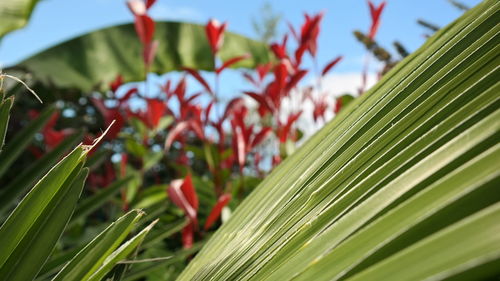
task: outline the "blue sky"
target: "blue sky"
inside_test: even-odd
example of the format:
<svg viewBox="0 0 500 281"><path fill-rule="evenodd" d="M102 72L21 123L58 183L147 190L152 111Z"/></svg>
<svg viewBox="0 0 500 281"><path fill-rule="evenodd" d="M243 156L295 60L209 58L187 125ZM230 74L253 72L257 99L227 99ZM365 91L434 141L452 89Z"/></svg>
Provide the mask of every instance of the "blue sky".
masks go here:
<svg viewBox="0 0 500 281"><path fill-rule="evenodd" d="M344 55L344 60L323 81L323 89L327 89L332 96L347 93L355 93L360 84L362 68L366 53L364 48L352 35L353 29L367 30L369 25L369 14L366 0L253 0L249 1L223 0L158 0L150 12L155 20L179 20L205 24L211 18L229 22L229 30L252 37L255 35L251 23L251 18L257 16L261 7L267 2L288 21L298 27L303 21L305 13L325 12L319 39L318 61L321 66L338 55ZM125 0L42 0L36 8L27 27L6 36L0 43L0 68L15 63L43 49L78 35L100 28L132 21L132 17L125 4ZM392 51L392 42L397 39L410 51L416 50L425 40L424 34L428 31L416 24L416 19L421 18L440 26L445 26L463 13L449 4L447 0L387 0L387 5L382 16L382 22L377 35L377 41ZM223 74L219 95L226 100L239 93L248 86L237 71L228 71ZM368 84L373 84L376 79L377 64L372 60ZM153 75L147 83L156 85L164 80ZM463 3L471 7L477 4L481 0L462 0ZM301 104L305 111L312 111L312 105ZM313 84L313 78L311 74L303 84ZM196 92L197 83L193 81L189 88ZM288 31L284 22L280 27L281 32ZM179 74L171 73L169 77L178 78ZM206 74L209 81L213 81L210 74ZM382 0L373 0L377 5ZM303 128L314 130L307 125Z"/></svg>
<svg viewBox="0 0 500 281"><path fill-rule="evenodd" d="M91 30L120 23L132 21L124 0L43 0L37 6L27 27L6 36L0 44L0 63L5 66L16 62L44 48ZM346 58L336 71L343 72L359 71L364 50L351 35L353 29L367 30L369 22L368 9L365 0L271 0L272 7L295 26L302 22L304 12L314 13L320 11L326 12L319 41L319 61L323 63L339 53ZM382 18L382 22L377 39L387 47L396 39L400 41L410 50L414 50L424 42L423 34L425 30L416 24L416 18L424 18L443 27L462 13L444 0L387 0L388 4ZM254 36L251 21L252 16L256 16L266 0L239 1L217 0L208 1L204 0L158 0L152 11L152 15L157 19L179 20L204 23L211 17L224 21L228 21L230 30L250 36ZM475 0L462 0L466 5L473 6L481 1ZM280 28L284 32L287 27L283 24Z"/></svg>

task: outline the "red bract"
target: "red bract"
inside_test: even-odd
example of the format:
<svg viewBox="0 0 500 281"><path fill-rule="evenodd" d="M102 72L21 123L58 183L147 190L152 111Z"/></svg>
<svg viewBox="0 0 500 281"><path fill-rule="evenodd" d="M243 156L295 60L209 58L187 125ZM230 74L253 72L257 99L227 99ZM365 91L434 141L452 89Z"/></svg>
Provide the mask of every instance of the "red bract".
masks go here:
<svg viewBox="0 0 500 281"><path fill-rule="evenodd" d="M182 234L182 243L184 248L187 249L191 248L193 244L194 240L194 225L191 223L190 223L184 227L181 234Z"/></svg>
<svg viewBox="0 0 500 281"><path fill-rule="evenodd" d="M252 73L245 72L241 75L243 75L243 77L253 85L256 87L259 87L259 83L255 80L251 74Z"/></svg>
<svg viewBox="0 0 500 281"><path fill-rule="evenodd" d="M118 108L107 108L102 100L95 98L91 98L91 100L103 117L105 127L109 127L114 119L115 123L110 129L104 138L110 140L116 138L121 129L124 125L125 121L123 117Z"/></svg>
<svg viewBox="0 0 500 281"><path fill-rule="evenodd" d="M343 58L342 56L338 56L338 57L334 59L330 62L324 67L322 72L322 76L326 75L334 66L340 62Z"/></svg>
<svg viewBox="0 0 500 281"><path fill-rule="evenodd" d="M337 98L335 103L334 112L336 114L341 110L342 106L342 98L340 97L338 98Z"/></svg>
<svg viewBox="0 0 500 281"><path fill-rule="evenodd" d="M128 161L128 154L124 153L121 154L120 167L120 175L121 177L125 177L126 175L126 169Z"/></svg>
<svg viewBox="0 0 500 281"><path fill-rule="evenodd" d="M189 130L193 131L201 140L205 139L202 120L197 118L187 118L187 120L177 122L170 130L165 141L164 147L165 151L168 151L175 140L178 140L183 134Z"/></svg>
<svg viewBox="0 0 500 281"><path fill-rule="evenodd" d="M172 181L170 185L167 190L168 195L174 204L183 210L185 214L189 219L189 224L183 229L182 234L184 248L191 248L194 239L193 236L194 232L197 227L197 213L199 204L195 189L194 188L190 173L183 179L179 179Z"/></svg>
<svg viewBox="0 0 500 281"><path fill-rule="evenodd" d="M260 163L262 160L262 155L260 153L256 152L254 155L254 165L257 172L260 178L262 175L262 170L260 168Z"/></svg>
<svg viewBox="0 0 500 281"><path fill-rule="evenodd" d="M212 100L205 108L204 112L205 118L204 122L203 123L204 127L205 126L209 123L210 119L211 110L212 110L214 103Z"/></svg>
<svg viewBox="0 0 500 281"><path fill-rule="evenodd" d="M121 75L117 75L117 76L114 81L113 81L109 84L110 88L113 93L123 84L123 77Z"/></svg>
<svg viewBox="0 0 500 281"><path fill-rule="evenodd" d="M184 97L186 92L186 78L184 75L179 81L176 88L173 93L175 94L180 102L184 101Z"/></svg>
<svg viewBox="0 0 500 281"><path fill-rule="evenodd" d="M245 164L246 154L246 150L245 139L243 135L244 133L242 132L243 128L237 126L235 122L230 122L233 127L233 153L236 155L236 159L238 163L240 168L240 172L243 171L244 166Z"/></svg>
<svg viewBox="0 0 500 281"><path fill-rule="evenodd" d="M146 99L147 106L146 110L140 110L137 112L131 112L129 109L126 114L130 117L134 117L142 121L147 127L151 129L155 129L158 125L161 118L166 114L168 110L167 106L164 101L156 99Z"/></svg>
<svg viewBox="0 0 500 281"><path fill-rule="evenodd" d="M287 26L288 26L292 35L297 42L301 41L300 40L299 36L292 24L289 22L287 22Z"/></svg>
<svg viewBox="0 0 500 281"><path fill-rule="evenodd" d="M151 17L147 13L148 9L157 1L155 0L146 0L146 2L140 0L131 0L127 2L129 8L134 15L135 19L134 23L136 32L142 44L143 48L143 62L144 62L146 71L148 71L152 63L155 56L158 45L158 41L153 41L153 37L155 30L155 23Z"/></svg>
<svg viewBox="0 0 500 281"><path fill-rule="evenodd" d="M277 43L273 43L270 47L273 52L278 59L282 59L287 58L286 46L288 37L289 36L285 35L282 40L281 44Z"/></svg>
<svg viewBox="0 0 500 281"><path fill-rule="evenodd" d="M264 95L253 92L246 91L244 93L256 101L259 105L258 110L260 116L264 116L266 113L270 113L274 112L274 106L273 106L271 101Z"/></svg>
<svg viewBox="0 0 500 281"><path fill-rule="evenodd" d="M152 128L156 128L158 125L160 120L165 114L167 110L167 106L166 105L163 101L155 99L147 99L147 109L148 123L151 129Z"/></svg>
<svg viewBox="0 0 500 281"><path fill-rule="evenodd" d="M380 20L381 14L387 2L383 1L382 1L379 6L375 6L372 1L368 1L368 3L370 11L371 23L369 32L368 37L373 40L378 30L378 28L380 24Z"/></svg>
<svg viewBox="0 0 500 281"><path fill-rule="evenodd" d="M124 96L118 99L119 103L121 104L128 101L134 94L138 93L138 89L135 87L130 89L125 93L125 95Z"/></svg>
<svg viewBox="0 0 500 281"><path fill-rule="evenodd" d="M187 67L183 67L182 69L189 73L191 75L204 87L207 92L213 96L213 93L211 88L204 78L201 76L197 70Z"/></svg>
<svg viewBox="0 0 500 281"><path fill-rule="evenodd" d="M259 77L259 80L262 81L267 74L271 69L273 65L270 61L269 63L265 64L261 64L256 67L256 71Z"/></svg>
<svg viewBox="0 0 500 281"><path fill-rule="evenodd" d="M233 112L242 109L240 108L245 106L245 103L243 99L243 98L232 98L226 106L223 117L221 118L224 120L234 113Z"/></svg>
<svg viewBox="0 0 500 281"><path fill-rule="evenodd" d="M115 180L116 176L114 168L111 162L107 161L109 162L105 162L104 167L104 171L100 174L93 172L89 174L88 179L89 184L94 187L105 187L109 185Z"/></svg>
<svg viewBox="0 0 500 281"><path fill-rule="evenodd" d="M101 136L95 137L93 135L87 134L83 137L83 139L82 143L85 145L93 146L93 147L88 153L89 156L93 154L98 148L102 143L102 142L93 143Z"/></svg>
<svg viewBox="0 0 500 281"><path fill-rule="evenodd" d="M151 43L154 33L155 28L155 24L154 22L148 15L144 14L145 15L139 15L135 17L135 28L141 42L144 46L146 46L150 43Z"/></svg>
<svg viewBox="0 0 500 281"><path fill-rule="evenodd" d="M297 86L297 85L307 73L309 71L305 70L298 70L295 74L291 76L289 81L286 86L285 90L288 92L290 91Z"/></svg>
<svg viewBox="0 0 500 281"><path fill-rule="evenodd" d="M288 138L290 137L294 137L291 130L293 125L298 119L303 111L299 111L298 113L292 114L289 115L286 123L282 125L280 121L278 125L278 130L277 134L281 143L285 143Z"/></svg>
<svg viewBox="0 0 500 281"><path fill-rule="evenodd" d="M307 49L307 45L300 45L295 52L295 65L297 66L301 64L302 60L302 58L304 54Z"/></svg>
<svg viewBox="0 0 500 281"><path fill-rule="evenodd" d="M223 35L225 30L227 26L227 22L222 24L218 21L214 19L210 19L205 28L206 35L213 54L216 55L223 43Z"/></svg>
<svg viewBox="0 0 500 281"><path fill-rule="evenodd" d="M173 180L167 190L168 195L174 204L183 210L185 214L190 220L192 222L196 224L197 222L198 199L192 182L191 175L189 174L183 179L179 179Z"/></svg>
<svg viewBox="0 0 500 281"><path fill-rule="evenodd" d="M150 7L155 4L156 0L146 0L146 9L152 8Z"/></svg>
<svg viewBox="0 0 500 281"><path fill-rule="evenodd" d="M167 98L167 101L172 97L173 93L171 90L171 80L167 80L164 85L160 85L160 87L163 93L165 93Z"/></svg>
<svg viewBox="0 0 500 281"><path fill-rule="evenodd" d="M249 148L250 150L262 143L270 134L272 132L272 128L270 127L263 127L258 133L254 135Z"/></svg>
<svg viewBox="0 0 500 281"><path fill-rule="evenodd" d="M64 129L59 131L54 129L55 126L60 116L60 112L56 110L51 116L46 124L42 130L42 136L43 134L45 144L47 148L51 149L55 147L67 137L73 133L74 133L74 129ZM33 110L29 112L30 119L38 118L39 112Z"/></svg>
<svg viewBox="0 0 500 281"><path fill-rule="evenodd" d="M223 70L240 61L243 60L247 59L251 57L249 54L245 54L245 55L235 57L228 60L223 63L223 65L216 69L216 74L220 74Z"/></svg>
<svg viewBox="0 0 500 281"><path fill-rule="evenodd" d="M280 155L274 155L272 158L272 166L274 167L281 163L282 159L281 159Z"/></svg>
<svg viewBox="0 0 500 281"><path fill-rule="evenodd" d="M37 159L41 158L44 154L42 150L39 148L35 146L29 146L28 149L36 159Z"/></svg>
<svg viewBox="0 0 500 281"><path fill-rule="evenodd" d="M212 209L208 217L204 226L204 230L208 230L215 222L219 217L221 213L223 208L229 203L231 199L231 195L229 194L224 194L219 197L219 198L216 204Z"/></svg>
<svg viewBox="0 0 500 281"><path fill-rule="evenodd" d="M156 54L159 43L157 40L155 40L151 42L144 46L143 51L143 60L147 70L150 67L153 61Z"/></svg>
<svg viewBox="0 0 500 281"><path fill-rule="evenodd" d="M51 128L47 129L42 132L46 146L50 149L54 148L55 147L67 137L73 133L74 131L71 129L64 129L60 131L57 131Z"/></svg>
<svg viewBox="0 0 500 281"><path fill-rule="evenodd" d="M319 13L313 16L306 14L305 15L306 22L302 25L301 29L300 40L300 46L307 49L313 57L316 55L317 47L317 40L320 30L320 23L323 17L323 13Z"/></svg>
<svg viewBox="0 0 500 281"><path fill-rule="evenodd" d="M326 98L327 97L323 96L319 98L321 99L313 100L314 107L313 114L313 118L315 122L320 118L323 118L324 120L324 116L328 107L328 103L326 102Z"/></svg>
<svg viewBox="0 0 500 281"><path fill-rule="evenodd" d="M250 92L245 92L243 93L253 98L259 105L259 114L263 116L268 113L274 114L278 114L283 98L288 96L290 92L303 78L307 73L307 71L298 69L296 70L290 69L289 59L284 59L274 68L274 80L269 83L262 93Z"/></svg>
<svg viewBox="0 0 500 281"><path fill-rule="evenodd" d="M265 138L271 133L272 129L269 127L264 127L258 132L254 132L254 125L246 125L244 120L248 112L248 110L244 105L238 110L233 111L233 117L231 120L231 125L233 133L233 137L232 141L233 149L237 161L240 167L241 172L245 164L246 156L251 152L253 148L257 146L264 141Z"/></svg>

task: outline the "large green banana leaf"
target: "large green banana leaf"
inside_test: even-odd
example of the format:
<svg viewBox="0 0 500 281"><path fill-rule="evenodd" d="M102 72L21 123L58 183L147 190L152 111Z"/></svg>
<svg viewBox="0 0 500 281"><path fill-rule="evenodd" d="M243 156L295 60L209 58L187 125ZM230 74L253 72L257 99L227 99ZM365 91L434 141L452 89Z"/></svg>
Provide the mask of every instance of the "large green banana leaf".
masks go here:
<svg viewBox="0 0 500 281"><path fill-rule="evenodd" d="M485 0L431 38L418 50L399 64L368 92L352 103L281 165L275 169L239 207L229 221L220 228L183 272L179 280L442 280L480 280L500 275L500 72L499 68L500 40L500 1Z"/></svg>
<svg viewBox="0 0 500 281"><path fill-rule="evenodd" d="M0 2L0 39L5 35L10 32L23 27L27 24L30 17L34 8L38 1L39 0L5 0Z"/></svg>
<svg viewBox="0 0 500 281"><path fill-rule="evenodd" d="M70 88L88 92L93 89L102 89L120 73L126 81L139 81L144 80L144 66L142 62L142 47L132 24L128 24L107 28L89 33L67 41L43 51L21 62L11 69L23 69L33 74L35 80L40 82L47 86L54 86L58 88ZM181 69L181 67L189 67L201 70L214 70L214 61L205 34L204 27L200 25L177 22L157 22L156 26L155 37L159 42L157 54L151 71L160 74ZM233 57L245 54L250 54L252 58L236 63L233 67L253 68L258 64L267 62L272 58L266 44L229 32L225 33L223 46L219 54L223 61Z"/></svg>

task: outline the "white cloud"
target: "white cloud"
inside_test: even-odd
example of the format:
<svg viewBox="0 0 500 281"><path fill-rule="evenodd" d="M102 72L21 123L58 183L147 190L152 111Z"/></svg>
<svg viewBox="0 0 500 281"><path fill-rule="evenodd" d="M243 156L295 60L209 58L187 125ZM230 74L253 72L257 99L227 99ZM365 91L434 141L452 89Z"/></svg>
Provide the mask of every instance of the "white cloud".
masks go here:
<svg viewBox="0 0 500 281"><path fill-rule="evenodd" d="M361 73L355 72L351 72L349 73L338 73L325 76L321 81L323 92L327 94L327 101L329 105L325 115L327 121L334 117L333 109L335 102L335 97L348 93L354 96L358 96L358 90L361 84ZM299 108L303 112L297 124L298 128L303 132L306 138L310 136L324 125L322 122L318 123L318 124L313 121L312 115L314 108L314 106L310 100L303 101L300 93L295 93L296 98L283 101L282 108L284 117L288 116L289 112L296 112ZM376 73L369 73L367 76L367 80L366 91L378 81ZM312 80L305 84L308 85L315 85ZM321 93L314 91L312 96L317 96Z"/></svg>
<svg viewBox="0 0 500 281"><path fill-rule="evenodd" d="M335 96L338 96L346 93L350 93L352 95L357 95L358 89L361 85L362 77L361 73L352 72L350 73L340 73L332 74L328 75L322 79L322 86L324 90ZM367 76L367 89L374 85L378 81L376 73L369 73Z"/></svg>
<svg viewBox="0 0 500 281"><path fill-rule="evenodd" d="M163 20L178 20L191 21L189 22L196 21L202 21L204 18L201 12L197 10L190 7L181 6L179 7L168 6L163 3L157 3L150 9L150 14L153 18Z"/></svg>
<svg viewBox="0 0 500 281"><path fill-rule="evenodd" d="M349 72L345 73L336 73L325 76L321 81L323 92L327 94L328 109L326 111L325 117L327 122L335 116L333 110L335 102L335 98L347 93L357 97L359 88L361 84L361 73L357 72ZM314 104L309 100L303 100L302 88L297 91L292 92L289 97L285 98L281 105L281 114L280 118L284 123L290 113L294 113L301 110L302 114L297 123L297 127L304 133L304 139L300 143L309 137L322 127L325 126L323 122L317 123L313 121L313 116ZM366 91L378 81L376 73L369 73L367 77ZM248 106L255 109L257 106L256 102L248 96L244 96ZM305 85L316 85L312 77ZM316 89L311 94L317 98L320 94Z"/></svg>

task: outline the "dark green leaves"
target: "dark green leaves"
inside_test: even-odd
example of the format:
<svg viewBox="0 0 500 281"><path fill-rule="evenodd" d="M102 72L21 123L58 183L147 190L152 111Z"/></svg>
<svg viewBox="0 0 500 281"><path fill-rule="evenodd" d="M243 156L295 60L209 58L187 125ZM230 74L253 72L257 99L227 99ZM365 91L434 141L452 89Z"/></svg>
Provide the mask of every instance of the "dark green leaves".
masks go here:
<svg viewBox="0 0 500 281"><path fill-rule="evenodd" d="M5 99L4 98L2 94L2 89L0 89L0 152L1 154L4 143L8 124L10 115L9 115L14 99L13 97Z"/></svg>
<svg viewBox="0 0 500 281"><path fill-rule="evenodd" d="M86 153L82 147L77 147L47 174L35 186L19 204L0 229L0 243L2 247L0 254L0 280L30 280L34 278L48 257L65 227L72 213L81 192L88 170L82 170Z"/></svg>
<svg viewBox="0 0 500 281"><path fill-rule="evenodd" d="M26 148L31 142L36 133L40 131L48 121L55 109L53 106L50 106L45 109L36 119L32 121L20 131L16 134L5 148L4 152L0 154L0 177L2 177L12 163Z"/></svg>
<svg viewBox="0 0 500 281"><path fill-rule="evenodd" d="M52 280L55 281L62 280L69 281L73 280L76 281L87 280L93 272L99 268L103 262L121 243L127 236L141 217L142 213L136 210L133 210L120 218L101 233L94 239L71 260Z"/></svg>

